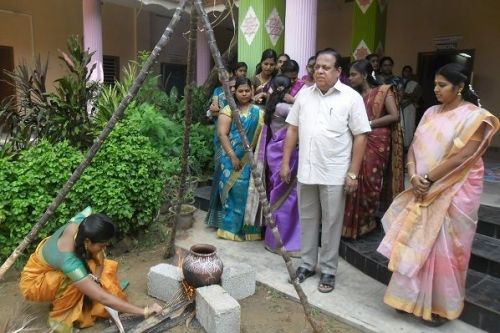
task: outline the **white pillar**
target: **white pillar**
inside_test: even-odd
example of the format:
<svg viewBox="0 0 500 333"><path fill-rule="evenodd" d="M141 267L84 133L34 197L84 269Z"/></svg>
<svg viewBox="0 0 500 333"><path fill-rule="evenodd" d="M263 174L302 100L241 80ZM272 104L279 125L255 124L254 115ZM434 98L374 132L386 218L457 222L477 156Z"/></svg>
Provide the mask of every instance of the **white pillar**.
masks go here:
<svg viewBox="0 0 500 333"><path fill-rule="evenodd" d="M196 48L197 52L196 57L196 81L198 85L202 85L208 77L210 70L210 59L211 55L208 43L208 38L205 31L200 31L198 28L197 33L197 39Z"/></svg>
<svg viewBox="0 0 500 333"><path fill-rule="evenodd" d="M84 49L94 53L92 57L92 61L89 65L89 70L95 63L97 65L92 74L91 79L102 83L104 78L103 69L103 60L102 37L101 7L101 0L82 0L83 18Z"/></svg>
<svg viewBox="0 0 500 333"><path fill-rule="evenodd" d="M307 60L316 53L317 10L317 0L286 0L285 29L285 52L293 59L298 62L300 68L299 77L306 74L306 70Z"/></svg>

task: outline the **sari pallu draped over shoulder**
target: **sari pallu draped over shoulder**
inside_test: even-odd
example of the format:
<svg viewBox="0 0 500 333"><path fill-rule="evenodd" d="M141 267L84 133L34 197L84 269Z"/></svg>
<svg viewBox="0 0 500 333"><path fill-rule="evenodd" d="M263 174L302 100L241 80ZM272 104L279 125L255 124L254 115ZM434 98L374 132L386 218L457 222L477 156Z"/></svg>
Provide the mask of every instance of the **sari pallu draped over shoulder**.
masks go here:
<svg viewBox="0 0 500 333"><path fill-rule="evenodd" d="M257 210L248 211L248 206L257 207L258 205L250 205L251 198L255 198L254 187L249 186L252 178L249 158L249 154L245 150L240 136L234 121L231 125L229 137L232 149L242 164L242 168L238 171L234 170L231 161L230 156L223 152L220 159L221 173L219 184L220 197L223 209L223 216L217 232L217 236L222 238L239 241L246 240L257 240L261 238L259 225L254 222L258 214ZM260 139L260 135L263 121L263 114L258 106L252 105L246 113L241 115L241 121L246 135L251 144L251 149L255 149ZM231 110L227 106L222 112L231 117Z"/></svg>
<svg viewBox="0 0 500 333"><path fill-rule="evenodd" d="M103 305L93 301L89 307L84 306L84 294L79 291L72 282L70 278L60 271L47 264L43 258L42 251L44 245L48 238L45 238L38 246L36 250L30 257L21 275L19 286L22 294L27 300L39 302L52 302L48 320L49 326L59 333L68 333L73 332L73 326L75 322L82 328L93 326L97 318L107 318L108 314ZM118 263L112 260L104 259L103 266L103 270L100 279L103 289L112 294L124 300L128 299L125 294L121 289L117 277L117 271ZM92 260L88 260L87 263L92 271L95 271L96 263Z"/></svg>
<svg viewBox="0 0 500 333"><path fill-rule="evenodd" d="M471 139L482 124L486 124L481 143L476 152L459 166L434 183L421 202L417 202L411 188L396 197L382 220L386 234L377 250L389 259L388 268L394 272L388 287L384 300L387 304L430 320L433 313L449 319L457 319L463 308L466 273L476 226L484 170L481 157L499 128L499 120L487 111L470 104L442 113L439 106L433 107L426 112L416 132L412 147L415 157L417 174L424 174L457 154Z"/></svg>
<svg viewBox="0 0 500 333"><path fill-rule="evenodd" d="M385 211L392 199L403 190L403 156L402 133L399 121L387 126L374 128L367 135L367 145L359 174L359 184L356 192L347 197L343 225L342 236L355 239L376 229L376 222L375 215L378 210ZM386 98L390 96L395 99L395 93L391 85L383 85L375 88L364 98L369 120L375 120L387 115L385 104Z"/></svg>
<svg viewBox="0 0 500 333"><path fill-rule="evenodd" d="M288 127L285 120L292 105L285 103L278 103L270 125L264 125L262 132L259 150L256 155L258 164L265 165L266 175L267 193L272 215L282 240L283 246L290 255L296 257L300 256L301 244L301 233L298 208L297 185L298 157L298 148L296 147L292 152L290 159L291 181L288 183L282 181L279 174L284 151L284 144ZM266 228L265 235L265 245L267 249L273 252L277 252L277 244L272 232L272 228Z"/></svg>

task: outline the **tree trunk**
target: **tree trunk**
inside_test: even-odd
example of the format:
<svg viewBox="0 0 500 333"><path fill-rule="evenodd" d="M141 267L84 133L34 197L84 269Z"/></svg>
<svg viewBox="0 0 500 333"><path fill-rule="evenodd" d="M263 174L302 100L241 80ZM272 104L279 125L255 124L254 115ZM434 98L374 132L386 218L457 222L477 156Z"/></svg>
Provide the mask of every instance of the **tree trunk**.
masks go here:
<svg viewBox="0 0 500 333"><path fill-rule="evenodd" d="M53 214L64 200L73 186L78 180L83 172L90 163L118 121L122 118L124 111L131 101L136 95L144 81L155 60L158 56L160 52L170 39L173 32L173 29L180 20L181 13L185 6L185 0L182 0L180 4L166 29L158 42L155 46L151 54L144 64L133 84L115 111L105 127L87 153L84 159L81 163L75 170L59 192L56 197L39 220L24 239L2 265L0 268L0 281L5 274L30 243L34 240L39 231L43 228Z"/></svg>
<svg viewBox="0 0 500 333"><path fill-rule="evenodd" d="M322 332L321 328L317 324L312 317L311 307L303 290L299 284L295 281L295 271L291 259L283 245L282 240L272 216L270 207L262 180L260 175L257 171L253 152L242 126L239 110L238 110L228 84L228 74L222 61L221 55L216 43L215 36L207 15L203 7L202 0L194 0L198 13L202 20L205 30L208 35L209 44L211 52L219 72L223 78L223 86L225 95L228 103L232 111L233 120L236 124L245 149L248 152L252 173L256 187L259 193L259 197L265 219L266 225L272 229L272 233L278 244L278 249L285 262L290 278L302 304L307 319L312 327L314 332Z"/></svg>
<svg viewBox="0 0 500 333"><path fill-rule="evenodd" d="M188 53L186 77L186 85L184 90L185 102L184 127L183 150L182 154L181 169L176 208L176 214L174 220L177 222L180 213L186 190L186 185L187 175L189 171L189 149L191 129L192 120L193 98L194 75L196 47L197 29L197 16L193 1L194 0L190 0L191 9L190 18L190 28L188 44ZM175 222L172 227L172 233L165 253L165 257L172 257L175 253L175 241L177 225Z"/></svg>

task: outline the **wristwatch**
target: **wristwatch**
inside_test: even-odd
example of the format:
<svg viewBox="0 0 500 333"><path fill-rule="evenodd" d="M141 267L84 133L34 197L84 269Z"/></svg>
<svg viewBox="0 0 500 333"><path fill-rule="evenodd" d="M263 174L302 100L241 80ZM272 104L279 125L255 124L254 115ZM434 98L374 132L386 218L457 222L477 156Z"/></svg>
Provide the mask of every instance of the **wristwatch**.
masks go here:
<svg viewBox="0 0 500 333"><path fill-rule="evenodd" d="M353 180L357 180L358 178L358 176L351 172L349 172L347 173L347 177L348 177Z"/></svg>

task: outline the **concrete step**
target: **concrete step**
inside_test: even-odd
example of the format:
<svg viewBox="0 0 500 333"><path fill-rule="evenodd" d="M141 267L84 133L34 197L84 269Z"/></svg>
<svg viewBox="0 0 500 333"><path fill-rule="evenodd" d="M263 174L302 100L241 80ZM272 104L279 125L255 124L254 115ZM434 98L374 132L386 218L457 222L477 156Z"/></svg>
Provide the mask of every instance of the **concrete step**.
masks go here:
<svg viewBox="0 0 500 333"><path fill-rule="evenodd" d="M484 273L479 272L469 269L467 279L467 285L466 300L464 310L461 319L466 322L489 332L500 332L500 279Z"/></svg>
<svg viewBox="0 0 500 333"><path fill-rule="evenodd" d="M500 208L486 205L481 205L479 209L478 216L479 221L477 228L477 233L487 236L499 239L500 237Z"/></svg>
<svg viewBox="0 0 500 333"><path fill-rule="evenodd" d="M200 209L204 211L208 211L209 207L210 198L211 192L211 186L201 186L196 189L195 194L195 206L199 209Z"/></svg>
<svg viewBox="0 0 500 333"><path fill-rule="evenodd" d="M470 324L489 332L500 332L500 296L500 278L470 268L467 275L466 297L464 310L460 319ZM345 240L341 240L340 251L341 257L351 264L371 277L385 284L389 282L392 273L387 268L388 259L375 251L384 235L383 230L378 230L373 233L355 241ZM481 242L482 238L480 234L475 240Z"/></svg>
<svg viewBox="0 0 500 333"><path fill-rule="evenodd" d="M475 238L472 249L472 253L469 267L480 272L488 274L497 278L500 278L500 239L491 237L476 233Z"/></svg>

